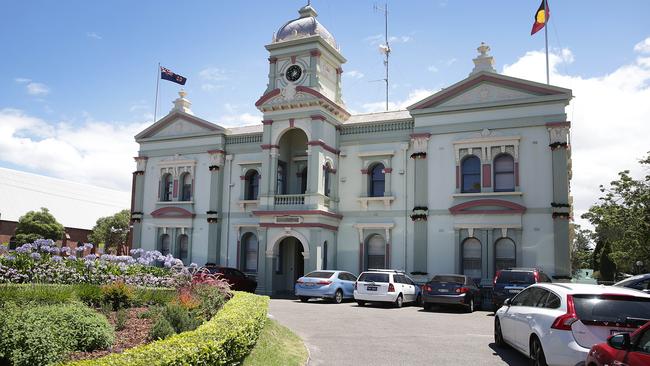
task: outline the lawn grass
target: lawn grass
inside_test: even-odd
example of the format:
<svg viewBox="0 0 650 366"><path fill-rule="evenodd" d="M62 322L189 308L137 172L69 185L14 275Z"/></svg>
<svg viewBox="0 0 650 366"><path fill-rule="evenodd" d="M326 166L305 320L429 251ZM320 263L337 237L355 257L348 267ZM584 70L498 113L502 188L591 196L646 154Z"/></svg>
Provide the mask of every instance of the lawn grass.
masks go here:
<svg viewBox="0 0 650 366"><path fill-rule="evenodd" d="M293 366L291 365L301 366L305 365L308 357L307 349L301 339L289 329L281 325L274 320L268 319L266 324L254 348L244 361L242 366Z"/></svg>

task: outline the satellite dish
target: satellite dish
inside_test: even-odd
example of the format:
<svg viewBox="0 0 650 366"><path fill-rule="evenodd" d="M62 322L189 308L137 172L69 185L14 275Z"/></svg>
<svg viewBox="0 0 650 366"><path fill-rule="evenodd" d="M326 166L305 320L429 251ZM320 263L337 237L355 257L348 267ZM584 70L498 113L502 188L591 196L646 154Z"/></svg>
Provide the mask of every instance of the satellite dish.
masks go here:
<svg viewBox="0 0 650 366"><path fill-rule="evenodd" d="M383 44L379 45L379 52L386 55L387 53L388 55L391 51L390 47L388 45L384 45Z"/></svg>

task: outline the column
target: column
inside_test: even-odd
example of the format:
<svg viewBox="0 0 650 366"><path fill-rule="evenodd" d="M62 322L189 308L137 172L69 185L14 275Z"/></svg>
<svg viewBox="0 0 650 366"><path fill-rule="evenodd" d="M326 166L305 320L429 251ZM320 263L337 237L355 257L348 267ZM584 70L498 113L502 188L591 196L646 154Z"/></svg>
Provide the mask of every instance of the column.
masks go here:
<svg viewBox="0 0 650 366"><path fill-rule="evenodd" d="M569 196L569 159L568 152L569 144L568 135L570 127L570 122L559 122L555 123L547 123L550 140L549 146L551 150L553 195L552 209L554 238L555 276L565 277L569 277L571 273L570 262L569 221L570 217Z"/></svg>
<svg viewBox="0 0 650 366"><path fill-rule="evenodd" d="M312 50L310 54L310 83L309 83L311 87L317 88L319 83L318 76L319 75L318 70L318 64L321 53L320 51L316 49L317 50Z"/></svg>
<svg viewBox="0 0 650 366"><path fill-rule="evenodd" d="M270 167L268 175L269 182L269 186L268 195L274 196L277 192L277 176L279 153L279 149L275 147L270 147ZM264 179L264 177L261 178Z"/></svg>
<svg viewBox="0 0 650 366"><path fill-rule="evenodd" d="M268 87L266 91L266 92L270 92L276 88L276 84L277 64L277 58L275 57L269 57L268 62L269 60L269 76L268 74L269 80Z"/></svg>
<svg viewBox="0 0 650 366"><path fill-rule="evenodd" d="M132 189L131 212L131 225L128 244L129 248L138 248L142 247L142 234L143 202L146 165L148 158L143 156L133 158L136 160L137 170L133 174Z"/></svg>
<svg viewBox="0 0 650 366"><path fill-rule="evenodd" d="M411 156L414 160L414 203L413 214L425 214L427 218L423 219L419 218L414 220L413 247L413 272L419 272L428 273L428 188L428 163L427 159L428 142L431 135L428 133L411 134L411 140L414 152Z"/></svg>
<svg viewBox="0 0 650 366"><path fill-rule="evenodd" d="M267 232L267 228L257 227L258 247L258 271L257 280L258 284L256 292L259 294L270 295L272 290L273 259L273 253L268 253Z"/></svg>
<svg viewBox="0 0 650 366"><path fill-rule="evenodd" d="M225 151L219 149L207 151L210 157L209 169L210 173L209 196L209 202L207 214L208 230L208 262L221 264L219 252L221 254L221 224L218 211L222 201L222 189L223 183L222 170L225 158Z"/></svg>

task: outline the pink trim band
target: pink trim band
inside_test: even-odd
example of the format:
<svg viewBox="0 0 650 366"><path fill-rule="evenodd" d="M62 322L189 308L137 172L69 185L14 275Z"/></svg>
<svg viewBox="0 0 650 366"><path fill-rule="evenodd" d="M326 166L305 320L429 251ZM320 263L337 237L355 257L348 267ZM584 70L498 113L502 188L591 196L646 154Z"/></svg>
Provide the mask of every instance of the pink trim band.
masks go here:
<svg viewBox="0 0 650 366"><path fill-rule="evenodd" d="M297 227L314 228L321 228L333 231L337 231L339 227L318 223L311 223L289 224L266 223L260 223L259 225L260 227L271 228Z"/></svg>
<svg viewBox="0 0 650 366"><path fill-rule="evenodd" d="M569 127L571 126L571 122L569 121L563 121L559 122L549 122L544 125L547 127Z"/></svg>
<svg viewBox="0 0 650 366"><path fill-rule="evenodd" d="M193 218L195 215L191 213L191 212L179 207L164 207L151 212L151 216L155 218Z"/></svg>
<svg viewBox="0 0 650 366"><path fill-rule="evenodd" d="M326 144L321 140L313 140L306 143L310 146L320 146L324 149L334 154L337 154L337 156L340 152L340 150L334 148Z"/></svg>
<svg viewBox="0 0 650 366"><path fill-rule="evenodd" d="M467 214L522 214L526 211L526 207L516 203L504 200L496 199L480 199L476 200L473 200L450 207L449 210L452 215ZM493 206L500 207L503 209L495 210L484 209L480 210L470 210L471 208L480 207L482 206Z"/></svg>
<svg viewBox="0 0 650 366"><path fill-rule="evenodd" d="M337 214L331 212L320 210L278 210L274 211L253 211L253 214L257 216L267 216L290 215L321 215L325 216L339 219L343 218L343 215Z"/></svg>

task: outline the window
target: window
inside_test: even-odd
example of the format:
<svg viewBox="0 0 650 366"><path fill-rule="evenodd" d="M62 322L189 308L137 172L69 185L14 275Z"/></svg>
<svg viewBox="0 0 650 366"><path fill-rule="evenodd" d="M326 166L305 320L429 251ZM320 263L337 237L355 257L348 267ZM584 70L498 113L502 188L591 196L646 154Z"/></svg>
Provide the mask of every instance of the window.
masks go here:
<svg viewBox="0 0 650 366"><path fill-rule="evenodd" d="M528 299L528 298L531 294L532 287L524 290L515 296L511 303L512 306L526 306L523 304L527 303Z"/></svg>
<svg viewBox="0 0 650 366"><path fill-rule="evenodd" d="M383 197L385 188L385 181L384 164L378 163L373 165L369 171L369 182L368 197Z"/></svg>
<svg viewBox="0 0 650 366"><path fill-rule="evenodd" d="M641 352L650 354L650 330L646 329L638 338L638 341L636 342L635 349L636 350Z"/></svg>
<svg viewBox="0 0 650 366"><path fill-rule="evenodd" d="M548 296L548 291L538 287L534 287L530 289L530 293L528 297L524 300L523 306L534 307L544 307Z"/></svg>
<svg viewBox="0 0 650 366"><path fill-rule="evenodd" d="M331 167L329 163L330 162L326 163L323 169L324 177L324 195L328 197L330 196L330 192L331 186L330 188L331 176L330 178L331 172Z"/></svg>
<svg viewBox="0 0 650 366"><path fill-rule="evenodd" d="M481 191L481 186L480 161L478 157L471 155L463 160L461 164L461 193L477 193Z"/></svg>
<svg viewBox="0 0 650 366"><path fill-rule="evenodd" d="M183 262L187 261L188 257L189 247L188 240L188 236L184 234L183 234L179 236L178 255L177 253L178 258L182 260Z"/></svg>
<svg viewBox="0 0 650 366"><path fill-rule="evenodd" d="M260 174L255 170L253 169L248 171L245 177L245 200L257 200L258 198L259 186L259 182Z"/></svg>
<svg viewBox="0 0 650 366"><path fill-rule="evenodd" d="M161 182L161 201L171 201L172 199L173 187L173 182L172 175L168 173L163 175Z"/></svg>
<svg viewBox="0 0 650 366"><path fill-rule="evenodd" d="M546 301L546 303L544 307L548 308L553 309L559 308L561 304L561 300L558 296L554 294L549 292L549 296Z"/></svg>
<svg viewBox="0 0 650 366"><path fill-rule="evenodd" d="M495 244L495 270L499 271L504 269L516 267L516 255L515 246L514 242L510 239L506 238L500 238Z"/></svg>
<svg viewBox="0 0 650 366"><path fill-rule="evenodd" d="M389 275L386 273L374 273L370 272L372 273L363 273L359 276L358 281L361 282L377 282L388 283L389 281Z"/></svg>
<svg viewBox="0 0 650 366"><path fill-rule="evenodd" d="M334 273L335 272L323 271L314 271L316 272L311 272L306 275L305 277L314 278L318 278L329 279Z"/></svg>
<svg viewBox="0 0 650 366"><path fill-rule="evenodd" d="M508 154L500 154L495 158L493 163L494 175L494 192L503 192L514 191L515 189L514 158Z"/></svg>
<svg viewBox="0 0 650 366"><path fill-rule="evenodd" d="M371 236L368 240L367 245L367 268L384 268L386 265L385 261L386 245L384 238L380 235L376 234Z"/></svg>
<svg viewBox="0 0 650 366"><path fill-rule="evenodd" d="M242 268L247 272L257 272L258 245L258 241L256 235L252 233L246 233L244 236L242 241L244 254L243 257L244 262Z"/></svg>
<svg viewBox="0 0 650 366"><path fill-rule="evenodd" d="M475 238L467 238L462 245L462 262L463 274L472 278L481 278L482 272L482 267L481 263L482 259L481 252L481 244L479 240Z"/></svg>
<svg viewBox="0 0 650 366"><path fill-rule="evenodd" d="M305 195L307 188L308 171L307 167L304 167L301 172L300 175L300 182L301 184L300 193Z"/></svg>
<svg viewBox="0 0 650 366"><path fill-rule="evenodd" d="M160 251L162 255L166 255L170 253L170 236L167 234L162 234L160 238Z"/></svg>
<svg viewBox="0 0 650 366"><path fill-rule="evenodd" d="M286 165L283 161L278 161L277 174L277 181L276 194L281 195L286 194Z"/></svg>
<svg viewBox="0 0 650 366"><path fill-rule="evenodd" d="M328 251L328 243L326 240L323 245L323 260L322 269L327 269Z"/></svg>
<svg viewBox="0 0 650 366"><path fill-rule="evenodd" d="M191 201L192 197L192 178L190 174L188 173L184 173L181 177L182 188L181 191L181 201Z"/></svg>

